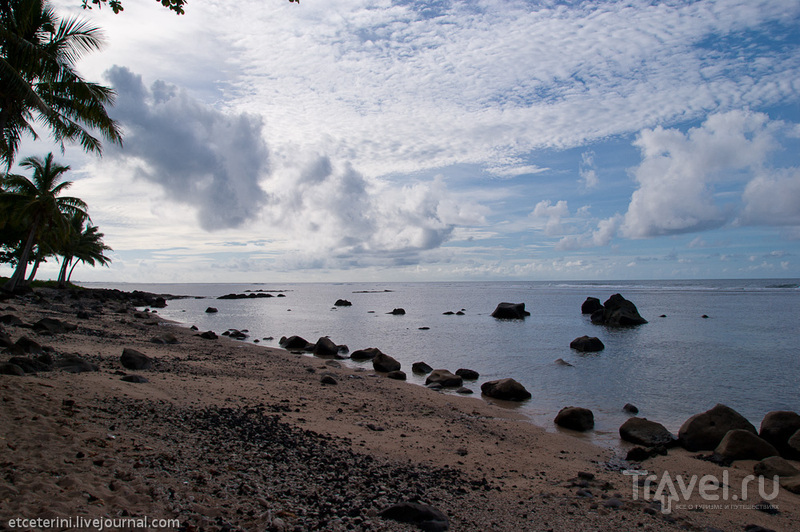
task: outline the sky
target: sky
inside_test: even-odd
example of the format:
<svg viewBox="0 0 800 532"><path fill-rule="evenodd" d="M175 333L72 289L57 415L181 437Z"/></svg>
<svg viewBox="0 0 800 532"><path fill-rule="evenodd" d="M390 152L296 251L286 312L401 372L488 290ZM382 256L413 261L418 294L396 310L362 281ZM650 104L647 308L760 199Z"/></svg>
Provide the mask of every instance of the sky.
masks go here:
<svg viewBox="0 0 800 532"><path fill-rule="evenodd" d="M71 195L83 198L112 251L110 268L77 267L73 280L116 282L200 282L577 280L800 277L800 2L794 0L638 1L525 1L303 0L299 5L282 0L191 0L180 17L151 0L125 0L125 12L114 16L109 9L82 11L79 0L53 0L61 15L87 18L106 32L106 46L77 64L85 78L114 87L118 100L109 113L124 127L124 146L106 145L101 159L74 146L25 141L20 156L54 154L70 167ZM52 259L38 277L55 277L58 266Z"/></svg>

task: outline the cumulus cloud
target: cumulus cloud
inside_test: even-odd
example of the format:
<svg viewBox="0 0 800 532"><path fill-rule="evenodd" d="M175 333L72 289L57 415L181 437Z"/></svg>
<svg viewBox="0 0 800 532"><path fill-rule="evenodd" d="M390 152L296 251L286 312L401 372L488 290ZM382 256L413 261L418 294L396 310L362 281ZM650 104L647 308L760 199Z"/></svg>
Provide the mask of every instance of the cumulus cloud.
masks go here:
<svg viewBox="0 0 800 532"><path fill-rule="evenodd" d="M744 207L740 222L745 224L783 226L800 226L800 168L784 169L771 175L760 175L748 183L743 194Z"/></svg>
<svg viewBox="0 0 800 532"><path fill-rule="evenodd" d="M316 155L299 168L285 168L265 182L270 194L269 208L264 211L264 217L302 248L300 253L285 263L306 268L336 268L382 264L402 265L420 262L422 253L439 247L450 240L457 226L483 223L487 209L476 203L461 199L451 192L441 178L399 185L367 178L347 163L335 164L328 156Z"/></svg>
<svg viewBox="0 0 800 532"><path fill-rule="evenodd" d="M124 126L124 147L113 152L112 156L125 159L136 165L139 176L161 186L171 200L193 206L197 210L199 223L206 231L239 227L256 216L268 198L259 184L269 170L269 153L261 134L263 124L261 118L244 113L229 114L202 103L176 87L159 80L147 88L140 77L124 67L113 67L106 75L118 94L118 103L111 114Z"/></svg>
<svg viewBox="0 0 800 532"><path fill-rule="evenodd" d="M562 224L562 219L569 216L569 209L566 201L560 199L556 204L552 204L550 200L544 200L537 203L532 214L533 217L546 219L545 230L545 234L549 236L557 235L563 231Z"/></svg>
<svg viewBox="0 0 800 532"><path fill-rule="evenodd" d="M634 144L641 150L643 161L633 172L638 188L633 194L621 228L623 235L632 238L640 238L700 231L721 226L731 219L733 213L715 197L715 185L719 183L736 183L747 179L763 166L768 156L777 146L774 135L779 124L770 122L766 114L741 111L713 114L700 126L691 129L685 134L676 129L655 128L641 131Z"/></svg>

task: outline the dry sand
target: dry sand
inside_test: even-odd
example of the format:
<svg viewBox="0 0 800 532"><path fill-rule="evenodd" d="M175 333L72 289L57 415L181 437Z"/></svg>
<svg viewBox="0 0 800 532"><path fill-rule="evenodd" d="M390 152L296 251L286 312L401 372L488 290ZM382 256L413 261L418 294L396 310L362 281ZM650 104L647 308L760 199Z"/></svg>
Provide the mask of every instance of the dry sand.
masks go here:
<svg viewBox="0 0 800 532"><path fill-rule="evenodd" d="M73 373L57 370L22 376L0 376L0 530L12 530L17 518L122 518L177 519L182 530L419 530L416 526L384 519L377 514L392 503L414 500L434 507L448 516L450 530L744 530L750 523L774 530L797 530L800 525L799 497L783 490L770 502L780 510L774 516L748 507L760 501L753 483L748 500L706 501L694 490L686 505L721 505L719 509L672 508L667 514L641 491L635 500L632 477L623 473L625 450L600 448L571 432L549 433L527 421L512 408L481 398L442 393L368 372L348 369L326 360L227 339L205 340L186 327L165 322L152 313L120 310L124 303L73 298L54 291L39 291L43 299L16 298L0 302L0 315L13 314L29 325L46 316L79 326L73 332L43 335L23 326L2 326L14 342L24 336L54 350L53 358L76 353L100 367L98 372ZM724 469L678 448L643 463L642 468L656 474L728 476L729 496L738 493L741 479L752 472L753 462L742 461ZM124 348L133 348L155 359L151 370L125 371L119 360ZM168 331L178 342L161 346L150 340ZM146 384L120 381L125 373L145 376ZM77 308L87 309L90 318L76 318ZM321 384L324 374L332 375L337 384Z"/></svg>

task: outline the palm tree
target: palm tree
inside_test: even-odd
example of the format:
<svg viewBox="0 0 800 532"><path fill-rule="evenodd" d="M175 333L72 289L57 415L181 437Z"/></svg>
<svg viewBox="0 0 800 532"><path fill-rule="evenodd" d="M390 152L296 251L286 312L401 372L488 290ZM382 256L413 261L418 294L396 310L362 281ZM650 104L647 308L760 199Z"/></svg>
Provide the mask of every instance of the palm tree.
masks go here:
<svg viewBox="0 0 800 532"><path fill-rule="evenodd" d="M108 116L105 106L113 104L115 93L112 89L84 80L74 69L75 62L86 53L100 49L103 43L99 29L78 18L60 20L47 0L0 0L0 163L5 162L7 169L13 163L22 135L27 133L38 139L32 123L35 118L46 125L63 148L64 141L78 141L85 151L102 152L101 141L90 132L97 129L109 142L121 143L121 134L118 124Z"/></svg>
<svg viewBox="0 0 800 532"><path fill-rule="evenodd" d="M61 268L58 279L58 286L63 289L70 280L72 273L79 262L87 263L93 266L97 263L104 266L112 261L102 253L113 250L103 242L104 233L98 233L98 227L88 224L83 228L86 218L80 214L74 214L70 220L70 235L65 240L59 252L62 256ZM67 275L67 269L74 259L77 259L69 270Z"/></svg>
<svg viewBox="0 0 800 532"><path fill-rule="evenodd" d="M69 170L69 166L63 166L53 162L53 154L49 153L44 160L37 157L28 157L19 164L24 168L30 168L34 171L31 179L18 175L8 175L5 183L8 191L15 198L16 208L13 215L19 220L25 220L28 229L15 271L7 283L3 286L3 290L13 292L24 279L32 249L38 242L41 235L46 232L64 235L68 228L68 218L77 214L87 216L85 202L75 197L59 197L59 195L72 185L70 181L59 182L62 175Z"/></svg>

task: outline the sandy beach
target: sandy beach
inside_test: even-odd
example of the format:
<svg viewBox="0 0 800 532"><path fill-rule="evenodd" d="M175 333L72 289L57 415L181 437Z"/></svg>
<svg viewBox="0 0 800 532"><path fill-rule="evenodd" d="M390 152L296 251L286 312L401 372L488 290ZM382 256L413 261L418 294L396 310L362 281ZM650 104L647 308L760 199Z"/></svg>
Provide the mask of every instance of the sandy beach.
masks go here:
<svg viewBox="0 0 800 532"><path fill-rule="evenodd" d="M156 312L137 310L129 297L113 298L100 291L61 292L39 289L36 296L16 297L0 302L0 316L15 316L0 326L14 344L26 336L56 362L73 360L66 368L23 375L0 375L0 530L93 529L78 519L105 519L125 530L500 530L796 530L800 519L800 497L783 489L770 501L771 513L754 508L762 499L753 481L746 500L739 495L742 481L753 472L754 461L742 460L724 468L678 448L635 465L624 461L627 447L600 448L570 430L551 434L529 422L510 405L481 397L467 397L431 390L370 372L344 368L338 362L220 337L208 340L187 326L163 321ZM624 472L636 466L655 475L711 476L727 483L714 502L695 489L667 510L644 489L633 489L637 477ZM411 502L434 508L447 519L403 524L382 513L394 504ZM125 348L143 353L153 361L149 369L129 370L120 363ZM60 333L30 328L44 317L72 326ZM72 519L72 526L41 526L55 518ZM145 378L146 382L123 382L129 374ZM0 358L3 362L20 353L6 353ZM38 357L35 347L22 356Z"/></svg>

